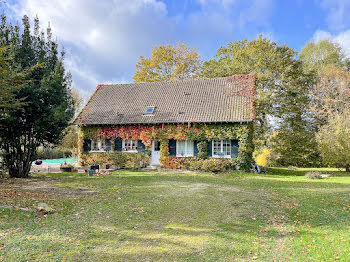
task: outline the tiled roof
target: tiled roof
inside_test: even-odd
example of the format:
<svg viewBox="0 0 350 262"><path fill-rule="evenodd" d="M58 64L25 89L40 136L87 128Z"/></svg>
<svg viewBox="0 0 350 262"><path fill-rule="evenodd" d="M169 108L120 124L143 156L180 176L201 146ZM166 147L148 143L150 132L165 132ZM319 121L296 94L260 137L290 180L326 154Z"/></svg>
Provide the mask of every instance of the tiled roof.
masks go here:
<svg viewBox="0 0 350 262"><path fill-rule="evenodd" d="M108 85L99 85L97 89L88 102L75 121L76 124L83 125L106 125L129 124L164 123L211 122L240 122L253 120L254 114L254 110L252 100L252 94L254 94L254 85L255 79L253 75L236 75L231 77L206 79L202 78L197 79L155 82L148 82L124 84ZM144 115L145 109L150 106L155 106L154 115Z"/></svg>

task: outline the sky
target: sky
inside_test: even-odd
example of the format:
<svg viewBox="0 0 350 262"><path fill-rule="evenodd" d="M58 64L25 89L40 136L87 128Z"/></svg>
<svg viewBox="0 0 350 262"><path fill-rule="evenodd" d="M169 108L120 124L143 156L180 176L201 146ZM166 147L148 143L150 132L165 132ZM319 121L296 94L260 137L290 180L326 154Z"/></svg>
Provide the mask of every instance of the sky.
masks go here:
<svg viewBox="0 0 350 262"><path fill-rule="evenodd" d="M149 57L153 46L157 45L172 44L185 41L191 48L195 46L203 61L212 58L218 48L225 45L229 42L246 39L251 40L257 38L260 34L280 44L284 44L298 51L310 40L316 41L327 38L339 43L343 47L346 54L350 55L350 0L97 0L1 0L1 10L13 21L19 21L25 13L33 19L38 14L43 30L49 23L60 46L64 46L66 53L65 61L67 70L72 72L74 86L84 99L88 98L99 84L123 83L132 82L133 73L140 56Z"/></svg>

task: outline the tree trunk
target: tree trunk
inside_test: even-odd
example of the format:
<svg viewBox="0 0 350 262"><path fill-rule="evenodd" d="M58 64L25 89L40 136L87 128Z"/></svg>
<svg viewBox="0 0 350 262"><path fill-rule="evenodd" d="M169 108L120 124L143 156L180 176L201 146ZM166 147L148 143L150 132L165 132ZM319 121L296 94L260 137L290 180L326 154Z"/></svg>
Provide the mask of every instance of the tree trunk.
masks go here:
<svg viewBox="0 0 350 262"><path fill-rule="evenodd" d="M25 178L29 177L30 168L32 163L33 162L27 163L25 162L27 161L23 161L23 163L20 163L19 167L12 167L9 169L9 173L10 177L17 178Z"/></svg>
<svg viewBox="0 0 350 262"><path fill-rule="evenodd" d="M350 172L350 165L347 165L346 168L346 172Z"/></svg>
<svg viewBox="0 0 350 262"><path fill-rule="evenodd" d="M33 147L32 144L25 144L25 146L23 147L14 147L9 150L6 156L6 164L8 168L10 177L19 178L25 178L29 177L29 174L33 160L33 155L35 158L36 147Z"/></svg>

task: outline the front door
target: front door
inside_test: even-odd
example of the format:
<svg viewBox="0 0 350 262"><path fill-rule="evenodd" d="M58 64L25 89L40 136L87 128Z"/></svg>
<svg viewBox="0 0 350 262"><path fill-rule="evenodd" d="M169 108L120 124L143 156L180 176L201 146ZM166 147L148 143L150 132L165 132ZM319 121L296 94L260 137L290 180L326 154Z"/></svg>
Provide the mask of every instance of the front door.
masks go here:
<svg viewBox="0 0 350 262"><path fill-rule="evenodd" d="M160 141L156 140L153 140L152 143L152 165L160 165L159 161L160 157Z"/></svg>

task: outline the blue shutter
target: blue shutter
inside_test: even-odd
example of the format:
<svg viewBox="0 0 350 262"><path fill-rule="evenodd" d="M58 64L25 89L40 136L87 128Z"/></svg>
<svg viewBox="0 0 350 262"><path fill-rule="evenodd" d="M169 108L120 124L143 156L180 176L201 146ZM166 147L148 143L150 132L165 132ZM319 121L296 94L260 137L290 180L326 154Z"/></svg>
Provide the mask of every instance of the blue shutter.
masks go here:
<svg viewBox="0 0 350 262"><path fill-rule="evenodd" d="M84 152L88 152L91 151L91 140L89 139L84 139L83 150Z"/></svg>
<svg viewBox="0 0 350 262"><path fill-rule="evenodd" d="M122 139L120 138L115 138L115 151L122 151Z"/></svg>
<svg viewBox="0 0 350 262"><path fill-rule="evenodd" d="M239 151L239 144L238 140L231 140L231 157L238 157Z"/></svg>
<svg viewBox="0 0 350 262"><path fill-rule="evenodd" d="M212 155L212 141L208 141L207 139L207 156L211 157Z"/></svg>
<svg viewBox="0 0 350 262"><path fill-rule="evenodd" d="M139 141L138 139L137 150L139 152L144 152L145 150L145 146L140 139Z"/></svg>
<svg viewBox="0 0 350 262"><path fill-rule="evenodd" d="M176 156L176 140L172 139L169 140L169 146L168 144L169 148L169 155L172 156Z"/></svg>
<svg viewBox="0 0 350 262"><path fill-rule="evenodd" d="M194 143L194 156L197 156L199 151L198 150L197 145L197 141L194 141L193 145Z"/></svg>
<svg viewBox="0 0 350 262"><path fill-rule="evenodd" d="M111 139L106 139L105 142L105 151L108 151L106 152L111 151Z"/></svg>

